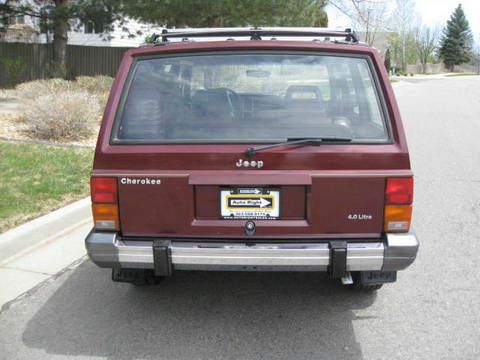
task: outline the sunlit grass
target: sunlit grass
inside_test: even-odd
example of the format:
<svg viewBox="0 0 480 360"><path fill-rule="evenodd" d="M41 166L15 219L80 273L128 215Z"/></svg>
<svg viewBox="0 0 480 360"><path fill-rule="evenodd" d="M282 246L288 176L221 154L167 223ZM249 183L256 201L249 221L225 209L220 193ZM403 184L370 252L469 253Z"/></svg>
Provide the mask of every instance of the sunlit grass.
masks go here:
<svg viewBox="0 0 480 360"><path fill-rule="evenodd" d="M0 142L0 233L21 223L88 195L88 186L93 154L93 149L85 148L57 147L35 144Z"/></svg>

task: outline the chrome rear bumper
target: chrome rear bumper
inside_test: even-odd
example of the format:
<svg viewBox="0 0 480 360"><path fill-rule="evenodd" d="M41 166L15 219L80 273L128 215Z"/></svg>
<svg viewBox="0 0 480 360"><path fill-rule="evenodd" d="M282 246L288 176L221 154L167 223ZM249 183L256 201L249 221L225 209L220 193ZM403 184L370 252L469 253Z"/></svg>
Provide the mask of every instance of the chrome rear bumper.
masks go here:
<svg viewBox="0 0 480 360"><path fill-rule="evenodd" d="M258 243L254 244L235 242L187 242L171 240L164 241L166 257L174 270L231 270L306 271L327 271L332 264L332 254L331 241L316 243ZM401 270L409 266L415 259L420 244L412 231L405 234L387 234L384 241L374 242L346 242L346 271L394 271ZM88 254L92 261L100 267L114 267L155 269L154 255L154 241L132 241L124 240L115 233L101 232L92 231L85 240Z"/></svg>

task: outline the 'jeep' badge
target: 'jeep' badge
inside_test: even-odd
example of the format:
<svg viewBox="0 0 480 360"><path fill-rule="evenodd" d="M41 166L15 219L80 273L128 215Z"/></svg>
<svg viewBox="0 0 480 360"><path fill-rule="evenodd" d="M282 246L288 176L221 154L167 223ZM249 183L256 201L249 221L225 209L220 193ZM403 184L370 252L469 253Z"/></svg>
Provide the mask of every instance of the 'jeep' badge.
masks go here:
<svg viewBox="0 0 480 360"><path fill-rule="evenodd" d="M263 161L257 161L253 160L251 161L240 159L236 162L236 165L238 168L242 167L249 168L247 167L258 168L262 168L264 165Z"/></svg>

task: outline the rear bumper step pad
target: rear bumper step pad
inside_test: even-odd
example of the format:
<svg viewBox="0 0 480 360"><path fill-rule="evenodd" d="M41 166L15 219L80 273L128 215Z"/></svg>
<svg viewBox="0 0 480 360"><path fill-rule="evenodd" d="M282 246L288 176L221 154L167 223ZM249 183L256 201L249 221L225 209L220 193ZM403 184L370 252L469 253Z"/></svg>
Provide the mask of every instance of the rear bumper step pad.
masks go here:
<svg viewBox="0 0 480 360"><path fill-rule="evenodd" d="M85 240L88 254L92 261L100 267L113 267L153 269L157 275L170 275L173 270L234 270L253 271L257 270L284 271L329 271L333 277L342 277L347 271L392 271L401 270L409 266L415 259L419 244L414 232L403 234L387 234L384 242L361 242L335 241L316 243L294 243L248 244L237 242L177 242L173 240L135 241L124 240L115 233L92 231Z"/></svg>

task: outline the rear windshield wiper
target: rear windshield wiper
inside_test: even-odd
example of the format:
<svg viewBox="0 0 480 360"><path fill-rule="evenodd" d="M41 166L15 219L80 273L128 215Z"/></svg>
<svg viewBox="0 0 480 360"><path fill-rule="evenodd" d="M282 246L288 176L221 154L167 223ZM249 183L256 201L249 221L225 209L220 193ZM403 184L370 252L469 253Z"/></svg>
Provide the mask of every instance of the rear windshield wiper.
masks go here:
<svg viewBox="0 0 480 360"><path fill-rule="evenodd" d="M249 157L253 156L256 152L272 148L281 146L292 145L313 144L318 145L322 143L339 142L351 142L353 138L343 137L291 137L282 142L278 143L248 148L245 151L245 155Z"/></svg>

